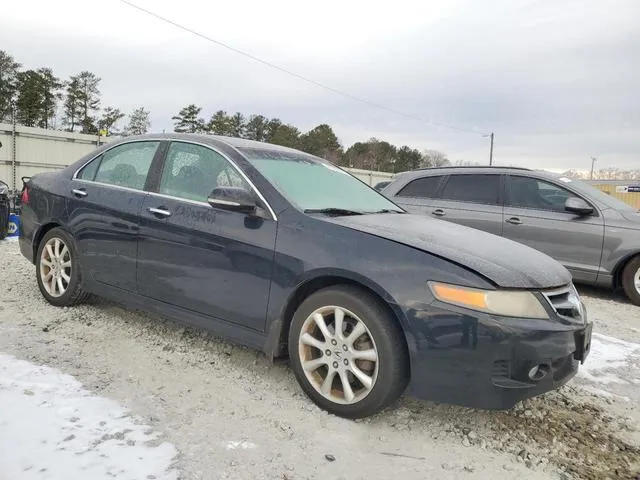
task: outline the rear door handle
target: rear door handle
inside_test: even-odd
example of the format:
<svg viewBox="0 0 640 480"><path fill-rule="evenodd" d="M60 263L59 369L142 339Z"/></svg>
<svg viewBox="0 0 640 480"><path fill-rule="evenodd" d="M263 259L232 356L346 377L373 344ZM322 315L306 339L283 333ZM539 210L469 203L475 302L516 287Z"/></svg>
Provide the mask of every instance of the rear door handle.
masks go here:
<svg viewBox="0 0 640 480"><path fill-rule="evenodd" d="M80 197L85 197L89 194L84 190L86 189L73 189L72 192L75 196Z"/></svg>
<svg viewBox="0 0 640 480"><path fill-rule="evenodd" d="M444 210L440 209L437 209L433 211L432 214L436 216L445 216L446 214Z"/></svg>
<svg viewBox="0 0 640 480"><path fill-rule="evenodd" d="M507 218L506 222L509 223L516 225L518 225L522 224L522 221L517 217L512 217L508 219Z"/></svg>
<svg viewBox="0 0 640 480"><path fill-rule="evenodd" d="M158 217L169 217L171 214L171 212L161 207L159 208L148 208L148 211Z"/></svg>

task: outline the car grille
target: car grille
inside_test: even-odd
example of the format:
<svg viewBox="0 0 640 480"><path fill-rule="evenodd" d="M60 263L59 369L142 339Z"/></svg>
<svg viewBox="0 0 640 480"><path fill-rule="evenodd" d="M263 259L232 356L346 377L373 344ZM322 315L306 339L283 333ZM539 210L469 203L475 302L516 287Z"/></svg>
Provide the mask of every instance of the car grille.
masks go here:
<svg viewBox="0 0 640 480"><path fill-rule="evenodd" d="M578 323L583 323L583 307L581 301L577 292L572 284L570 284L560 289L542 292L543 295L557 314L562 317Z"/></svg>

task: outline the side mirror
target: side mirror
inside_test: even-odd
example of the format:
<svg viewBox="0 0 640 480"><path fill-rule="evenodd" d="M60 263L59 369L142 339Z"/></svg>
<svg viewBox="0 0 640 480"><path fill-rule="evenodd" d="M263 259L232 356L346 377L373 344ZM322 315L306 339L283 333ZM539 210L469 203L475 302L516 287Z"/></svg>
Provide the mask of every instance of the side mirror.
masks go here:
<svg viewBox="0 0 640 480"><path fill-rule="evenodd" d="M566 200L565 205L565 210L572 213L583 216L592 214L594 210L587 202L580 198L576 197L571 197Z"/></svg>
<svg viewBox="0 0 640 480"><path fill-rule="evenodd" d="M243 213L249 215L254 214L257 208L255 197L250 191L240 187L225 187L216 187L208 197L208 203L215 208Z"/></svg>

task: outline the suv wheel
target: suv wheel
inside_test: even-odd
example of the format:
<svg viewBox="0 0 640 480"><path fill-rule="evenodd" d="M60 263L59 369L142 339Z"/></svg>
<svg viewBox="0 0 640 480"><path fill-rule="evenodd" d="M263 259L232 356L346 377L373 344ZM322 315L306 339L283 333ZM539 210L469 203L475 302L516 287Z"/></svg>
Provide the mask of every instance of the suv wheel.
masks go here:
<svg viewBox="0 0 640 480"><path fill-rule="evenodd" d="M622 285L627 296L633 304L640 306L640 256L635 256L625 267L622 274Z"/></svg>

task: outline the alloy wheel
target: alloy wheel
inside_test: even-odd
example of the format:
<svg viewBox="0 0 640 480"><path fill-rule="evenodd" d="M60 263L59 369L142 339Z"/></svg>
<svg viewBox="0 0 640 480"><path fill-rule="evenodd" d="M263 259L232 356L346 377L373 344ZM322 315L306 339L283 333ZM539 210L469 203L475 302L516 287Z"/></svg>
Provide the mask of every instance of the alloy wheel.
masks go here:
<svg viewBox="0 0 640 480"><path fill-rule="evenodd" d="M40 259L40 274L43 285L47 293L53 297L61 297L67 290L71 281L72 268L71 253L68 247L64 241L57 237L52 237L46 243L42 251Z"/></svg>
<svg viewBox="0 0 640 480"><path fill-rule="evenodd" d="M330 401L340 404L354 404L366 397L372 390L376 382L379 362L378 353L373 336L363 321L350 311L338 306L326 306L317 309L307 317L301 330L298 350L301 364L306 377L317 392Z"/></svg>

